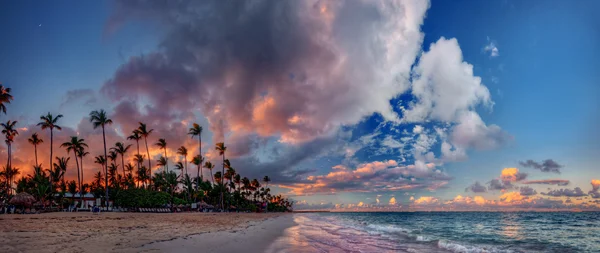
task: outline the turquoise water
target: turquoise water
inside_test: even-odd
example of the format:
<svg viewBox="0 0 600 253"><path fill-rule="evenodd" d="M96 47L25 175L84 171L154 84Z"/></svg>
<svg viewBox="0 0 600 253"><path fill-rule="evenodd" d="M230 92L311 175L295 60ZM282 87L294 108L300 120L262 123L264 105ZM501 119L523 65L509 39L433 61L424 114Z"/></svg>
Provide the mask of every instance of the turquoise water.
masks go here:
<svg viewBox="0 0 600 253"><path fill-rule="evenodd" d="M517 213L466 212L417 212L413 213L311 213L294 215L295 226L288 228L281 237L267 250L272 253L287 252L600 252L600 213L568 213L564 212L548 213L521 212Z"/></svg>

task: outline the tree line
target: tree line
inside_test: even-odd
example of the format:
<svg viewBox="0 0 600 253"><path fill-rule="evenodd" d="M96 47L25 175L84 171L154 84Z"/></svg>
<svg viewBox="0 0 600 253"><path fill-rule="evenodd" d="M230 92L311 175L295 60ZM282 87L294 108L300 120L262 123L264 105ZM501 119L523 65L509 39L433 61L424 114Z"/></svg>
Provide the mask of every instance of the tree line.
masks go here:
<svg viewBox="0 0 600 253"><path fill-rule="evenodd" d="M94 110L89 115L93 128L102 131L103 143L103 153L94 157L94 165L102 167L94 174L92 182L84 182L84 157L89 155L89 145L84 139L72 135L69 140L58 146L68 152L68 157L54 157L54 133L63 129L58 123L63 116L49 113L41 116L37 127L50 133L50 156L48 168L44 168L38 160L38 147L45 141L35 132L27 140L34 148L35 163L32 173L15 180L22 170L12 165L12 145L19 134L15 120L0 124L7 148L7 162L0 174L0 200L5 204L15 193L24 192L30 193L43 204L58 202L61 207L76 200L63 197L69 192L74 197L78 192L82 205L84 195L91 193L97 198L102 198L104 207L109 207L109 200L113 200L114 205L122 207L158 207L167 205L189 204L202 201L225 210L233 208L245 210L257 210L260 203L268 203L268 211L286 211L291 209L293 203L280 195L272 195L269 186L270 178L266 175L261 181L241 176L226 157L227 148L223 142L215 143L215 149L220 156L221 170L215 169L215 165L202 155L202 126L195 123L189 128L188 135L198 141L198 153L188 162L188 157L193 153L184 146L178 147L176 153L183 160L174 163L174 168L169 169L168 142L161 137L153 144L164 152L156 162L155 166L163 169L153 172L152 160L149 149L149 139L155 131L142 122L125 139L133 144L118 141L112 147L107 146L105 128L113 123L105 110ZM6 105L12 101L11 89L0 85L0 111L6 114ZM67 170L77 169L77 180L66 180L65 175ZM133 164L125 158L134 144ZM204 177L203 169L210 171L210 180ZM145 155L139 148L145 148Z"/></svg>

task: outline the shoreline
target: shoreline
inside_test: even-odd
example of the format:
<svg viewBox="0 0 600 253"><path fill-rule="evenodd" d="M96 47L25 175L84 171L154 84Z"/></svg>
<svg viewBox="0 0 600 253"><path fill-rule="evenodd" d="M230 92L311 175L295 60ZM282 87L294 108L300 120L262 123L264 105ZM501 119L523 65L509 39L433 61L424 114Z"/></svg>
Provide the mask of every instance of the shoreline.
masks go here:
<svg viewBox="0 0 600 253"><path fill-rule="evenodd" d="M293 225L293 214L287 213L126 213L103 213L96 215L89 213L64 213L53 213L22 215L0 215L0 252L174 252L198 252L198 248L204 251L210 247L212 252L230 252L246 250L250 248L264 250L288 227Z"/></svg>

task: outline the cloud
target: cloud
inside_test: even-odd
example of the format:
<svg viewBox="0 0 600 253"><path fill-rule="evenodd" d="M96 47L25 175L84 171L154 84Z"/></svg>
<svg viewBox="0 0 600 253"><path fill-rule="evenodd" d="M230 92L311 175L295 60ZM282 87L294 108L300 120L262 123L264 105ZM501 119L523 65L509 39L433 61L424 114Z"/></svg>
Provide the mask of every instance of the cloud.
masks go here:
<svg viewBox="0 0 600 253"><path fill-rule="evenodd" d="M499 50L494 41L491 41L488 36L488 44L485 45L483 49L483 52L489 55L491 58L499 56Z"/></svg>
<svg viewBox="0 0 600 253"><path fill-rule="evenodd" d="M481 82L481 78L473 75L473 66L463 61L462 52L456 39L447 39L442 37L436 42L431 44L429 51L423 53L420 58L417 65L414 69L414 77L412 89L412 94L417 98L417 102L411 104L411 106L403 112L404 116L403 119L408 122L419 122L429 119L447 122L455 122L461 114L472 109L478 104L482 104L489 107L493 106L488 89Z"/></svg>
<svg viewBox="0 0 600 253"><path fill-rule="evenodd" d="M600 180L596 179L592 179L591 182L593 192L594 191L598 191L600 188Z"/></svg>
<svg viewBox="0 0 600 253"><path fill-rule="evenodd" d="M413 203L417 205L425 205L434 204L439 202L439 199L435 197L429 196L422 196L417 199L414 199Z"/></svg>
<svg viewBox="0 0 600 253"><path fill-rule="evenodd" d="M396 205L397 204L396 199L395 197L391 197L389 201L389 205Z"/></svg>
<svg viewBox="0 0 600 253"><path fill-rule="evenodd" d="M560 169L564 167L564 166L559 164L550 158L539 163L532 160L528 160L525 162L518 162L521 166L529 168L533 168L541 171L542 172L552 172L560 174Z"/></svg>
<svg viewBox="0 0 600 253"><path fill-rule="evenodd" d="M480 150L485 150L497 148L505 145L512 141L513 137L504 131L497 125L485 125L485 124L477 113L471 111L460 114L458 121L458 125L456 125L450 134L450 139L454 145L463 148L474 148Z"/></svg>
<svg viewBox="0 0 600 253"><path fill-rule="evenodd" d="M552 185L565 186L569 184L570 182L569 180L557 179L547 179L543 180L534 180L524 181L521 183L526 184L543 184Z"/></svg>
<svg viewBox="0 0 600 253"><path fill-rule="evenodd" d="M596 179L593 179L591 180L592 190L587 193L591 196L591 197L595 199L600 198L600 180Z"/></svg>
<svg viewBox="0 0 600 253"><path fill-rule="evenodd" d="M409 2L372 2L352 1L340 2L310 1L262 1L250 2L194 1L155 3L144 1L118 1L114 12L107 26L107 30L113 30L122 23L132 19L151 19L159 22L166 31L159 50L143 56L133 57L118 69L112 78L103 87L101 91L116 101L144 98L154 104L162 104L161 110L190 112L199 108L207 118L216 139L231 131L254 132L262 136L279 136L279 140L286 143L306 142L335 131L339 126L356 124L366 116L378 113L388 120L395 121L397 117L388 101L408 89L411 67L420 49L423 36L420 30L428 5L427 1Z"/></svg>
<svg viewBox="0 0 600 253"><path fill-rule="evenodd" d="M281 186L291 190L290 194L302 195L306 194L323 193L334 193L342 191L347 192L373 192L396 191L414 189L425 189L434 190L444 186L452 178L441 171L435 168L435 164L430 163L426 164L418 161L413 165L403 166L399 166L396 160L389 160L385 161L376 161L367 163L363 163L351 168L346 166L340 165L335 166L331 172L323 175L310 175L300 182L295 183L293 182Z"/></svg>
<svg viewBox="0 0 600 253"><path fill-rule="evenodd" d="M517 182L526 179L527 175L526 173L522 173L516 168L504 168L501 173L500 179L504 182Z"/></svg>
<svg viewBox="0 0 600 253"><path fill-rule="evenodd" d="M61 109L64 106L70 105L75 102L85 100L85 105L90 105L96 102L97 100L95 93L92 89L77 89L73 90L67 91L66 95L63 97L63 101L60 105Z"/></svg>
<svg viewBox="0 0 600 253"><path fill-rule="evenodd" d="M465 191L466 192L470 191L474 193L478 193L485 192L487 191L485 186L480 184L477 180L474 184L466 188Z"/></svg>
<svg viewBox="0 0 600 253"><path fill-rule="evenodd" d="M528 186L523 186L525 187L520 187L520 194L524 196L529 196L538 194L537 193L537 191L536 191L532 188Z"/></svg>
<svg viewBox="0 0 600 253"><path fill-rule="evenodd" d="M514 188L513 187L513 185L509 182L511 181L503 182L498 179L493 179L487 184L489 184L488 189L494 191L501 190L499 191L503 191Z"/></svg>
<svg viewBox="0 0 600 253"><path fill-rule="evenodd" d="M585 193L581 190L581 188L580 187L576 187L572 190L568 189L564 189L552 190L546 193L541 192L541 194L549 196L558 197L580 197L589 195Z"/></svg>

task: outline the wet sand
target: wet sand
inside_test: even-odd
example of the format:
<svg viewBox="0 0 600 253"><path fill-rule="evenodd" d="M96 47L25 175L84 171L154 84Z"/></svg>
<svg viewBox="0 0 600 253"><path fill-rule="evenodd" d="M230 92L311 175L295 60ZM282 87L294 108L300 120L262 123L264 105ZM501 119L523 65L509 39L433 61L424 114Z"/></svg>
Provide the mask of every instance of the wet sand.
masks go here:
<svg viewBox="0 0 600 253"><path fill-rule="evenodd" d="M169 214L137 213L104 213L97 215L87 213L57 213L22 215L0 215L0 252L200 252L239 252L243 251L260 252L267 248L285 229L293 224L292 215L275 213L266 214L184 213Z"/></svg>

